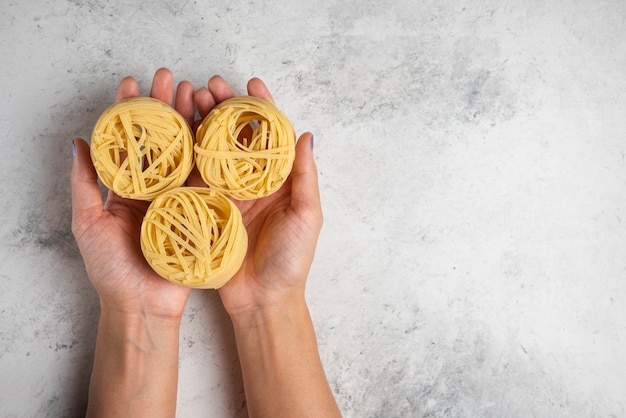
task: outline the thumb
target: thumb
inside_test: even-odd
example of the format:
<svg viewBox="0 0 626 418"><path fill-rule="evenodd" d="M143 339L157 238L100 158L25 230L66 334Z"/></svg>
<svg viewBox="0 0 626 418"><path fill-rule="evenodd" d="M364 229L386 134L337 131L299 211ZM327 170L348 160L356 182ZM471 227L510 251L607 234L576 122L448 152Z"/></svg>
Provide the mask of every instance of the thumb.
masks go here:
<svg viewBox="0 0 626 418"><path fill-rule="evenodd" d="M296 212L307 211L311 211L317 214L321 220L321 213L322 215L317 172L313 152L313 135L310 133L304 133L297 142L296 150L296 154L292 171L292 178L291 203L292 209Z"/></svg>
<svg viewBox="0 0 626 418"><path fill-rule="evenodd" d="M74 157L71 175L72 209L73 227L77 227L77 220L85 216L94 216L100 213L103 209L103 203L101 194L97 179L97 175L91 160L89 146L83 139L77 138L73 141L74 153Z"/></svg>

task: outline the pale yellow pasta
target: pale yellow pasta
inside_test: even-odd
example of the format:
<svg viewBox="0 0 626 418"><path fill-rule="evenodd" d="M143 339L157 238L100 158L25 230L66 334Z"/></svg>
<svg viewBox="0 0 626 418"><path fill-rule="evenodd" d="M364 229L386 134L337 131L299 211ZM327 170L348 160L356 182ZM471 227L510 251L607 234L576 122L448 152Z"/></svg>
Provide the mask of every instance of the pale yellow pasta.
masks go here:
<svg viewBox="0 0 626 418"><path fill-rule="evenodd" d="M266 196L278 190L290 174L295 156L295 131L290 121L269 99L264 100L249 96L240 96L222 102L209 113L198 128L196 135L196 164L204 181L210 186L240 200L254 199Z"/></svg>
<svg viewBox="0 0 626 418"><path fill-rule="evenodd" d="M106 186L122 197L143 200L152 200L162 193L182 185L186 180L193 166L193 135L185 119L173 108L155 99L144 97L137 97L121 101L106 109L95 124L91 140L91 157L99 177Z"/></svg>
<svg viewBox="0 0 626 418"><path fill-rule="evenodd" d="M161 195L151 203L142 223L140 241L143 254L154 271L164 278L174 283L188 287L210 289L219 288L231 279L241 266L247 250L247 233L242 221L241 212L222 192L207 188L180 187Z"/></svg>

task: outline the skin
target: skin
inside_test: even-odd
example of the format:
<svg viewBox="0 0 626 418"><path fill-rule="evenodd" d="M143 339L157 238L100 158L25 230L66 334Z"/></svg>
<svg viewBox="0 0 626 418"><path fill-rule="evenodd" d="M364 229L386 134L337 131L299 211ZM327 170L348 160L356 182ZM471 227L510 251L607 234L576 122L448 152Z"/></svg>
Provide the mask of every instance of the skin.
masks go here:
<svg viewBox="0 0 626 418"><path fill-rule="evenodd" d="M241 270L218 292L233 323L250 417L340 416L320 361L313 327L304 295L306 282L322 223L322 214L310 132L299 137L292 173L281 189L270 196L252 201L235 202L241 211L248 232L249 248ZM178 378L179 333L181 317L191 290L166 281L153 272L141 254L139 239L140 228L148 203L124 199L110 192L103 203L86 141L78 138L74 140L75 154L71 178L73 208L72 229L85 263L87 273L100 298L101 309L93 370L90 384L87 417L171 417L175 415ZM154 76L150 95L175 107L192 126L198 125L193 119L196 109L202 118L217 104L237 95L223 78L216 76L196 92L188 81L179 83L174 93L172 72L160 68ZM138 96L138 83L130 76L120 82L115 100ZM248 95L264 98L273 98L262 80L254 78L248 82ZM186 184L192 186L205 186L198 172L193 171Z"/></svg>

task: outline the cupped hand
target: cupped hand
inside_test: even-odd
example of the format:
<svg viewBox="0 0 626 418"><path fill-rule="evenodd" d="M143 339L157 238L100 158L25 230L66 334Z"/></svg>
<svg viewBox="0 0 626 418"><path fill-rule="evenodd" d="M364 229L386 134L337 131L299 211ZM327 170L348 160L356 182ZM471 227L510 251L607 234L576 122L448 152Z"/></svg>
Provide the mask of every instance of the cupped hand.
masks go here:
<svg viewBox="0 0 626 418"><path fill-rule="evenodd" d="M74 141L75 155L71 176L72 196L72 230L84 261L88 276L99 295L102 307L123 313L137 314L179 319L182 314L191 289L173 284L157 275L146 262L140 248L140 233L141 223L150 202L123 199L110 191L103 204L95 170L91 161L89 147L85 141L79 138ZM173 76L168 69L160 69L154 74L150 96L171 105L174 101ZM176 87L175 108L192 126L195 112L193 86L184 80ZM120 83L117 92L116 101L140 95L137 81L127 76Z"/></svg>
<svg viewBox="0 0 626 418"><path fill-rule="evenodd" d="M312 262L317 241L322 225L322 215L316 169L313 154L313 138L309 132L299 138L296 148L296 155L291 175L278 191L266 197L249 201L235 201L242 214L249 238L248 251L241 268L235 276L218 291L226 309L231 316L257 312L266 308L303 300L306 280ZM200 116L205 117L215 105L225 100L236 96L235 92L221 76L214 76L209 80L208 87L199 89L194 96ZM247 85L248 94L256 97L273 99L265 84L260 79L252 78ZM198 172L194 170L187 183L194 186L204 185Z"/></svg>

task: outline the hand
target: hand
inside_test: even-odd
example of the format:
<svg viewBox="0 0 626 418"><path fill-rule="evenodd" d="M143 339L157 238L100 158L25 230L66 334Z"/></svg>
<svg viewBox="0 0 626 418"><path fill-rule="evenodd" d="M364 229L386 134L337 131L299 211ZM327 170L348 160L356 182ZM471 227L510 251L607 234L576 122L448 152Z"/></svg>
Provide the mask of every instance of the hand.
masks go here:
<svg viewBox="0 0 626 418"><path fill-rule="evenodd" d="M305 286L322 223L322 215L316 169L312 152L313 138L308 132L300 137L296 146L296 155L291 175L279 190L270 196L250 201L236 201L248 233L248 250L241 268L232 279L219 289L220 297L232 321L242 372L249 416L310 416L341 417L327 381L319 355L314 329L304 296ZM209 79L208 87L196 91L196 104L201 116L205 116L212 107L236 94L220 76ZM252 78L247 85L248 94L261 98L272 98L262 80ZM203 184L196 171L188 180L189 184L197 186Z"/></svg>
<svg viewBox="0 0 626 418"><path fill-rule="evenodd" d="M97 181L97 176L89 155L89 146L81 139L75 139L74 144L76 153L72 171L72 230L85 263L88 275L100 298L102 308L126 314L138 314L180 320L191 289L173 284L157 275L146 262L141 252L139 240L141 223L149 203L122 198L110 191L104 204ZM159 69L154 76L150 96L171 105L174 97L172 73L166 69ZM177 86L175 108L192 126L195 112L193 86L184 80ZM128 76L120 82L116 97L116 101L139 95L138 82Z"/></svg>
<svg viewBox="0 0 626 418"><path fill-rule="evenodd" d="M240 271L225 285L219 289L219 294L226 309L231 316L256 312L265 308L295 301L303 302L305 283L313 258L318 236L322 225L322 215L316 170L312 149L312 134L306 133L299 138L296 148L296 156L292 173L282 187L272 195L252 201L235 201L242 214L249 238L248 251ZM199 89L196 93L196 105L203 118L214 106L236 94L223 78L215 76L209 80L208 87ZM265 84L256 77L247 82L248 95L273 99ZM196 170L190 177L187 184L199 186L203 184Z"/></svg>

